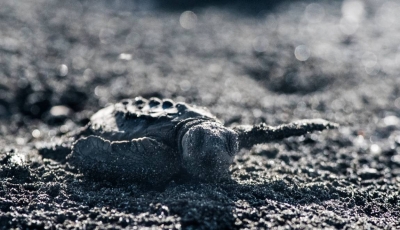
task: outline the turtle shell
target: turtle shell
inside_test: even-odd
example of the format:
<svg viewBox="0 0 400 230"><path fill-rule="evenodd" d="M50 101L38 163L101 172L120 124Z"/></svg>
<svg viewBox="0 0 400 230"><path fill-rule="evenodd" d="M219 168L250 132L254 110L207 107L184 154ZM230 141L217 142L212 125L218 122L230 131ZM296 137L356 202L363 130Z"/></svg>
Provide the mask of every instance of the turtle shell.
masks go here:
<svg viewBox="0 0 400 230"><path fill-rule="evenodd" d="M206 120L219 121L205 108L193 106L181 102L177 103L169 99L150 98L149 100L137 96L135 99L126 99L102 109L97 112L91 117L89 127L94 134L111 141L131 140L137 138L146 137L150 137L161 142L168 143L174 143L176 128L179 124L198 119Z"/></svg>

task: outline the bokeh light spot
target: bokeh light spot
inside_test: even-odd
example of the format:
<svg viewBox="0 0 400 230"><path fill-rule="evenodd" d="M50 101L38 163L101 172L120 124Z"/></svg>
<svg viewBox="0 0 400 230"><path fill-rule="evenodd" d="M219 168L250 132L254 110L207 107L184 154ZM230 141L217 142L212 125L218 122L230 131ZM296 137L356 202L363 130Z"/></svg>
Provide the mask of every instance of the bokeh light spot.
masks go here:
<svg viewBox="0 0 400 230"><path fill-rule="evenodd" d="M190 11L186 11L182 13L179 20L181 26L185 29L191 29L195 27L197 23L197 16L194 12Z"/></svg>
<svg viewBox="0 0 400 230"><path fill-rule="evenodd" d="M63 77L67 76L68 72L68 68L67 65L63 64L61 65L59 65L58 68L58 75L62 77Z"/></svg>
<svg viewBox="0 0 400 230"><path fill-rule="evenodd" d="M186 80L183 80L179 85L182 91L186 91L190 90L191 86L191 85L190 81Z"/></svg>
<svg viewBox="0 0 400 230"><path fill-rule="evenodd" d="M358 29L360 25L360 22L363 20L365 11L363 2L358 0L347 0L343 2L342 7L342 17L339 24L339 27L342 32L347 35L351 35L355 33Z"/></svg>
<svg viewBox="0 0 400 230"><path fill-rule="evenodd" d="M259 52L264 52L268 49L269 43L266 37L267 36L260 36L256 38L253 42L253 47L254 51Z"/></svg>
<svg viewBox="0 0 400 230"><path fill-rule="evenodd" d="M41 137L41 133L40 130L36 129L32 131L32 137L36 138L40 138Z"/></svg>
<svg viewBox="0 0 400 230"><path fill-rule="evenodd" d="M119 59L124 60L131 60L132 59L132 55L127 53L122 53L119 55Z"/></svg>
<svg viewBox="0 0 400 230"><path fill-rule="evenodd" d="M376 144L372 144L370 147L370 149L371 153L377 155L381 153L381 148L380 146Z"/></svg>
<svg viewBox="0 0 400 230"><path fill-rule="evenodd" d="M102 86L96 86L94 92L96 96L101 97L105 97L107 94L107 88L106 88Z"/></svg>
<svg viewBox="0 0 400 230"><path fill-rule="evenodd" d="M399 96L396 100L395 98L394 105L395 107L399 109L400 109L400 98Z"/></svg>
<svg viewBox="0 0 400 230"><path fill-rule="evenodd" d="M400 119L398 117L391 115L393 116L387 116L384 118L383 119L383 123L387 126L396 126L400 124Z"/></svg>
<svg viewBox="0 0 400 230"><path fill-rule="evenodd" d="M370 52L365 52L362 57L362 62L365 67L374 67L377 63L378 60L376 55L374 53Z"/></svg>
<svg viewBox="0 0 400 230"><path fill-rule="evenodd" d="M51 115L56 117L59 116L66 116L70 113L70 109L69 108L65 106L60 105L58 106L54 106L50 109L50 113Z"/></svg>
<svg viewBox="0 0 400 230"><path fill-rule="evenodd" d="M355 21L360 22L364 15L364 4L362 1L356 0L346 0L348 1L344 1L342 5L342 17L350 21Z"/></svg>
<svg viewBox="0 0 400 230"><path fill-rule="evenodd" d="M306 45L300 45L296 47L295 50L294 54L297 60L301 61L305 61L308 60L311 54L310 50L309 49Z"/></svg>

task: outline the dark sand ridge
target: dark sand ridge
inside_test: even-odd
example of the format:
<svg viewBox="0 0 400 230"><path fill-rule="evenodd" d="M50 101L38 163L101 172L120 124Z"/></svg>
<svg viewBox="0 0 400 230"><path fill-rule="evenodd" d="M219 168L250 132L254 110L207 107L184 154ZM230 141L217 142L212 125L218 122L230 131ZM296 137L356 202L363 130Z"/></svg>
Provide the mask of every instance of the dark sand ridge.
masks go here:
<svg viewBox="0 0 400 230"><path fill-rule="evenodd" d="M165 7L159 1L153 4L128 1L67 1L5 1L0 2L0 179L0 225L4 228L48 227L59 228L118 228L138 226L156 227L233 228L283 227L300 228L346 227L359 228L399 228L400 147L400 100L399 77L400 63L398 14L400 6L396 1L318 1L317 5L310 1L286 2L257 7L257 3L229 6L223 1L213 4ZM126 185L89 181L68 166L64 159L65 153L41 156L34 147L41 141L51 142L55 137L86 124L88 117L106 104L137 95L166 97L205 106L229 125L265 122L274 125L300 119L321 117L342 124L340 129L259 146L239 154L232 167L233 182L221 184L171 184L163 191L149 190L134 184ZM182 12L189 9L195 13Z"/></svg>

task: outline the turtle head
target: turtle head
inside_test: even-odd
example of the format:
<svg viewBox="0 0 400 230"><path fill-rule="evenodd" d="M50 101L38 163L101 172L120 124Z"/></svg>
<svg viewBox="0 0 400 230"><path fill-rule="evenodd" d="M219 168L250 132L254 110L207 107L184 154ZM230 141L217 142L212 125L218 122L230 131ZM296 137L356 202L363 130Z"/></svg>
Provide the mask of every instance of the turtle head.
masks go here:
<svg viewBox="0 0 400 230"><path fill-rule="evenodd" d="M229 167L232 162L235 155L238 151L238 136L236 132L217 123L211 122L205 122L191 127L184 135L181 142L182 148L183 166L192 178L196 178L202 181L217 181L229 178Z"/></svg>

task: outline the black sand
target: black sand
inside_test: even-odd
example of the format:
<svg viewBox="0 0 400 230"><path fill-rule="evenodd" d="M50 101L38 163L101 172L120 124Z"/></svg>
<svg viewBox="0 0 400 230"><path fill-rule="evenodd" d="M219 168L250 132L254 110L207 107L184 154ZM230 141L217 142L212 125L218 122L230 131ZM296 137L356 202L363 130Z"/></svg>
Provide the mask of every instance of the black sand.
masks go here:
<svg viewBox="0 0 400 230"><path fill-rule="evenodd" d="M3 0L0 5L0 226L5 229L48 228L108 228L112 229L137 227L210 229L237 228L334 228L393 229L400 228L400 45L400 25L397 20L400 4L395 1L319 1L317 5L310 1L274 2L259 5L254 1L248 4L238 1L230 5L223 1L198 5L191 1L183 6L176 0L173 5L160 2L118 1L23 1ZM66 163L65 157L69 152L37 152L42 143L51 143L55 138L86 124L90 115L107 104L139 95L165 97L207 107L228 125L265 123L274 125L307 118L322 118L342 124L340 129L294 138L241 151L232 166L232 181L220 184L170 183L164 190L153 190L134 184L89 181Z"/></svg>

